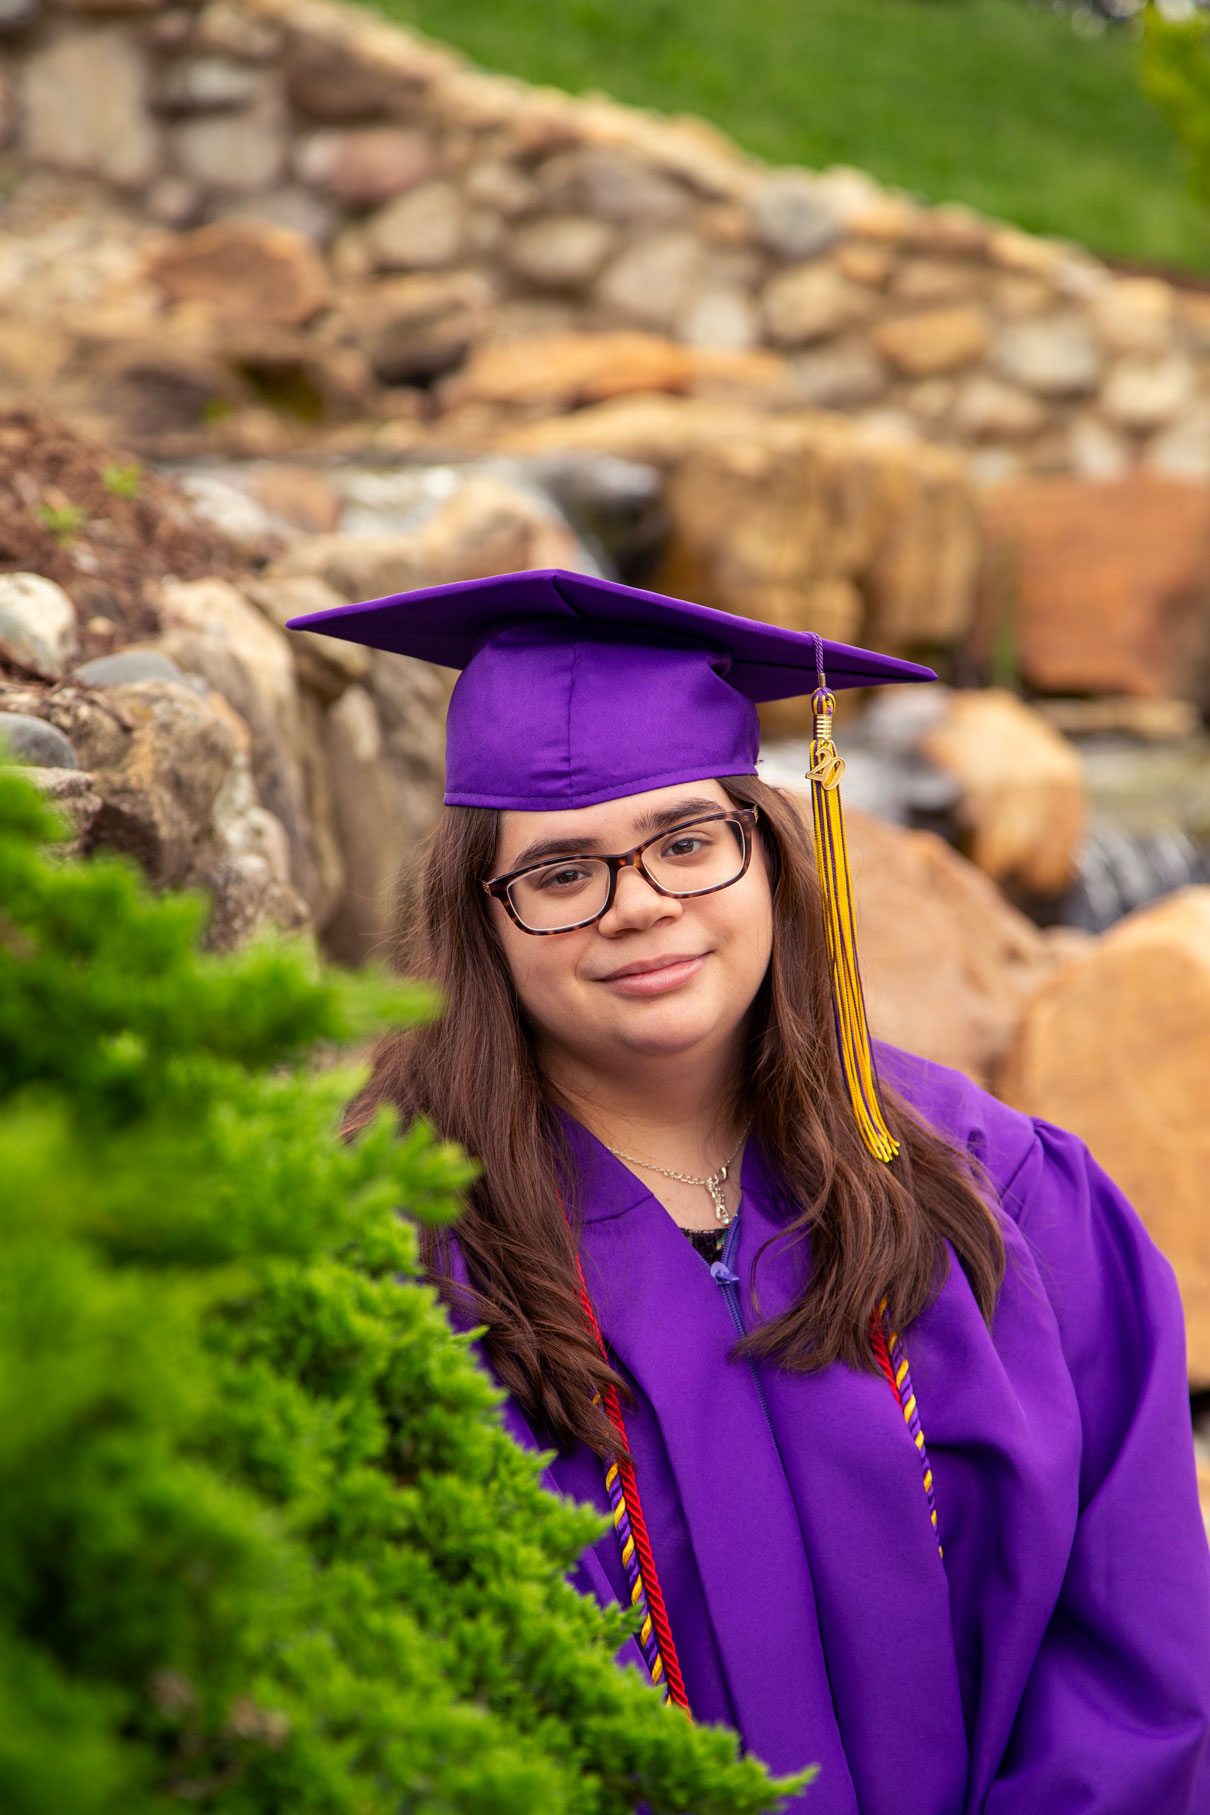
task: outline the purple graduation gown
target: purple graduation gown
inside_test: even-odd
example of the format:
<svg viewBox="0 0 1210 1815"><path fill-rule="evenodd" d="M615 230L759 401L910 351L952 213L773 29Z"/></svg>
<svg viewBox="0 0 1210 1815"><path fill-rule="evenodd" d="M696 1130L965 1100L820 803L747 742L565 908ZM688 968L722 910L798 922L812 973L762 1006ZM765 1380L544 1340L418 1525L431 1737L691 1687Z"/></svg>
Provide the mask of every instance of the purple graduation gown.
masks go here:
<svg viewBox="0 0 1210 1815"><path fill-rule="evenodd" d="M1006 1108L955 1073L881 1047L881 1071L937 1129L978 1157L999 1190L1008 1252L1007 1280L990 1334L957 1264L936 1301L903 1336L935 1482L943 1561L930 1525L919 1457L885 1377L836 1366L804 1377L727 1360L737 1332L712 1272L646 1188L576 1123L570 1130L580 1177L583 1266L605 1339L637 1400L626 1420L655 1557L694 1717L736 1727L746 1748L780 1773L818 1762L817 1784L790 1807L820 1815L1210 1815L1210 1558L1198 1506L1186 1381L1183 1318L1173 1274L1122 1196L1075 1137ZM753 1143L745 1156L736 1261L745 1324L756 1320L749 1285L753 1256L787 1217ZM607 1510L599 1458L582 1449L550 1465L550 1487ZM762 1313L779 1312L798 1292L803 1253L767 1253L756 1274ZM582 1559L577 1584L604 1601L627 1598L612 1532ZM505 1415L521 1441L535 1438L511 1401Z"/></svg>

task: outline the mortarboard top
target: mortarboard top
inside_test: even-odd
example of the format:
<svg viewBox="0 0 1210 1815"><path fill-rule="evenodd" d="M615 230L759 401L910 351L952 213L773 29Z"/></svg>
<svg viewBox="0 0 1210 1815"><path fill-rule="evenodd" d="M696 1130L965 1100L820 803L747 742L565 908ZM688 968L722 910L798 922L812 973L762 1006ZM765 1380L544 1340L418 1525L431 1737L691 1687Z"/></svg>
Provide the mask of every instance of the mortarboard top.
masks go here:
<svg viewBox="0 0 1210 1815"><path fill-rule="evenodd" d="M451 698L447 727L447 803L532 811L578 807L681 782L755 772L760 732L754 703L814 693L822 671L831 689L937 678L927 667L609 581L555 569L510 574L428 588L296 617L288 625L463 670Z"/></svg>

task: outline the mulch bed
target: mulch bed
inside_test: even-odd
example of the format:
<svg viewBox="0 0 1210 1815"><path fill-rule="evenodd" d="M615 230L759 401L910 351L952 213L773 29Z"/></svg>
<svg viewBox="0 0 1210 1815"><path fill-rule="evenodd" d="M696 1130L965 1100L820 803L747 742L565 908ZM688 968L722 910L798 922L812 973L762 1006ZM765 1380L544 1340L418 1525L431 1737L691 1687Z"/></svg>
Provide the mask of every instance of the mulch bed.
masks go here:
<svg viewBox="0 0 1210 1815"><path fill-rule="evenodd" d="M234 573L239 564L226 537L194 516L189 500L172 482L148 470L130 453L82 437L49 416L25 410L0 412L0 571L36 572L60 583L78 609L81 659L110 652L159 630L156 584L168 575L183 580Z"/></svg>

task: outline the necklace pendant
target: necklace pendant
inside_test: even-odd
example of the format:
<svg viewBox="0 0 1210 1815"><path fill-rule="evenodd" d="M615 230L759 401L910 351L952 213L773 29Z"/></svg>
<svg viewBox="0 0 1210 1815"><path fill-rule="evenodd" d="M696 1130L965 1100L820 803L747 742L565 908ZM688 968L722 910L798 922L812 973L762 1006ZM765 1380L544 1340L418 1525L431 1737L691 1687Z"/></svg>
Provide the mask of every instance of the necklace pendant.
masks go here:
<svg viewBox="0 0 1210 1815"><path fill-rule="evenodd" d="M727 1227L733 1219L725 1201L721 1187L727 1175L724 1168L720 1173L711 1176L705 1180L706 1187L710 1194L713 1202L717 1221L721 1226Z"/></svg>

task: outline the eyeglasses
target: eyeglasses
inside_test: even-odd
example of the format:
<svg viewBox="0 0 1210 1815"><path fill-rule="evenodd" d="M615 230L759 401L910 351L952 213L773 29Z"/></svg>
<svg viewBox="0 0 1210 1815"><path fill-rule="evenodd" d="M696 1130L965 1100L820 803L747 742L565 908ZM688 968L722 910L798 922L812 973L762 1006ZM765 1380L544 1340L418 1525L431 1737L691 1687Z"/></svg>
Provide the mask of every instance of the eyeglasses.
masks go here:
<svg viewBox="0 0 1210 1815"><path fill-rule="evenodd" d="M752 851L751 831L758 818L758 808L749 807L686 821L645 840L628 852L611 855L561 855L482 882L483 891L501 902L518 928L538 936L589 926L607 913L614 899L619 871L633 866L659 895L682 899L714 893L740 880L748 869Z"/></svg>

